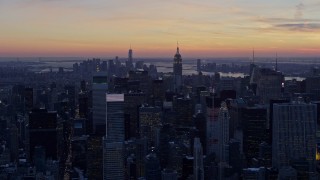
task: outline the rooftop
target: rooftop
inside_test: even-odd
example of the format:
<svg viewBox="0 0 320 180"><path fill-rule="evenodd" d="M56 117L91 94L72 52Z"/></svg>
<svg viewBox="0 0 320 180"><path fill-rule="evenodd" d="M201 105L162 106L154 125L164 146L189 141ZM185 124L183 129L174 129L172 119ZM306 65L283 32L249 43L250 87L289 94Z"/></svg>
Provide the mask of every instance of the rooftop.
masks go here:
<svg viewBox="0 0 320 180"><path fill-rule="evenodd" d="M123 102L124 100L124 94L107 94L106 99L107 102Z"/></svg>

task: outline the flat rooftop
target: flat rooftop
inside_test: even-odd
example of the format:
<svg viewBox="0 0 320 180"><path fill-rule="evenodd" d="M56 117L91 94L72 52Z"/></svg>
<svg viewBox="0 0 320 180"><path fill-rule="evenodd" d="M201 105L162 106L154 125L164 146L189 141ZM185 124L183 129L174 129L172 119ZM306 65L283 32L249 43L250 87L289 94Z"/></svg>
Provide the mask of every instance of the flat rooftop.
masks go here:
<svg viewBox="0 0 320 180"><path fill-rule="evenodd" d="M124 100L124 94L107 94L106 97L106 101L109 102L123 102Z"/></svg>

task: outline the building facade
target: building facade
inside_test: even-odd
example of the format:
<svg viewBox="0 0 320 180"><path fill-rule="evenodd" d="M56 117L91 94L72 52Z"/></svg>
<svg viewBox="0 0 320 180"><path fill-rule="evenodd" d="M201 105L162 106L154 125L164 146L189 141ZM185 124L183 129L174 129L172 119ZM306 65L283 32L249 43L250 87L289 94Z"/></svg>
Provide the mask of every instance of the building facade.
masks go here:
<svg viewBox="0 0 320 180"><path fill-rule="evenodd" d="M317 115L317 108L315 104L308 104L301 102L294 102L291 103L274 104L273 109L273 133L272 156L272 163L274 167L281 168L285 166L289 166L291 162L296 161L300 159L305 159L309 164L309 172L315 172L316 156L316 131L317 123L316 125Z"/></svg>
<svg viewBox="0 0 320 180"><path fill-rule="evenodd" d="M102 135L105 131L106 123L106 95L108 87L107 80L107 74L103 72L97 72L93 75L92 94L92 111L93 115L92 119L93 123L93 132L98 134L102 133Z"/></svg>

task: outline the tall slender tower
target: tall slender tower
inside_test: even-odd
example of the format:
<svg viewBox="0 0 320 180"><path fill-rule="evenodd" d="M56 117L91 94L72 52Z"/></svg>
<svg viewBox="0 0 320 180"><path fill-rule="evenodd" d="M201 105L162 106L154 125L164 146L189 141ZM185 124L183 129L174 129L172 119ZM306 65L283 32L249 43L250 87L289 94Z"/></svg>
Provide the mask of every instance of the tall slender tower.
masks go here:
<svg viewBox="0 0 320 180"><path fill-rule="evenodd" d="M204 175L203 158L203 152L201 142L200 143L200 138L195 138L194 141L194 150L193 154L194 158L193 167L193 172L194 180L204 180Z"/></svg>
<svg viewBox="0 0 320 180"><path fill-rule="evenodd" d="M252 64L255 64L255 52L253 48L253 53Z"/></svg>
<svg viewBox="0 0 320 180"><path fill-rule="evenodd" d="M228 111L227 106L225 102L222 102L221 105L218 118L219 124L219 135L220 141L218 142L219 146L219 155L220 161L224 162L228 162L227 148L225 147L228 145L229 141L229 126L230 116Z"/></svg>
<svg viewBox="0 0 320 180"><path fill-rule="evenodd" d="M179 47L177 44L177 49L176 53L174 57L173 68L173 87L175 92L181 92L182 88L182 60L181 56L179 52Z"/></svg>
<svg viewBox="0 0 320 180"><path fill-rule="evenodd" d="M105 135L106 129L105 130L106 124L106 95L108 87L108 82L107 73L105 72L96 72L93 74L92 89L92 111L93 115L92 116L92 120L93 132L96 134Z"/></svg>
<svg viewBox="0 0 320 180"><path fill-rule="evenodd" d="M132 51L131 46L130 44L130 48L128 52L128 60L126 62L126 66L128 70L134 70L133 59L133 49Z"/></svg>
<svg viewBox="0 0 320 180"><path fill-rule="evenodd" d="M253 48L252 55L252 61L250 65L250 73L249 71L250 75L251 77L252 75L252 73L255 67L256 67L255 62L255 51Z"/></svg>
<svg viewBox="0 0 320 180"><path fill-rule="evenodd" d="M128 54L128 58L129 62L131 62L132 64L133 58L133 52L131 48L131 44L130 47Z"/></svg>

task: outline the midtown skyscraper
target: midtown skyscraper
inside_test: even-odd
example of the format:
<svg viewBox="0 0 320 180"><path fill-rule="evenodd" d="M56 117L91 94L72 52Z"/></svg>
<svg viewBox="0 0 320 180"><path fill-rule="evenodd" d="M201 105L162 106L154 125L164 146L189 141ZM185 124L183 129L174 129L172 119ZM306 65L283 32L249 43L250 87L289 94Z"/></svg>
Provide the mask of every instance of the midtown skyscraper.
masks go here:
<svg viewBox="0 0 320 180"><path fill-rule="evenodd" d="M133 60L133 50L131 48L131 46L128 52L128 60L126 62L126 66L129 70L133 70L134 69Z"/></svg>
<svg viewBox="0 0 320 180"><path fill-rule="evenodd" d="M123 152L124 150L124 146L123 142L125 137L124 132L124 94L107 94L106 100L107 110L107 118L106 135L103 139L103 179L107 180L120 179L124 179L125 172L124 167L124 156Z"/></svg>
<svg viewBox="0 0 320 180"><path fill-rule="evenodd" d="M106 120L106 95L108 87L107 82L107 73L103 72L96 72L93 76L92 94L93 104L92 102L93 124L93 129L94 133L99 134L105 134Z"/></svg>
<svg viewBox="0 0 320 180"><path fill-rule="evenodd" d="M133 50L131 48L131 46L128 52L128 59L132 64L133 58Z"/></svg>
<svg viewBox="0 0 320 180"><path fill-rule="evenodd" d="M274 167L280 169L286 166L294 166L294 162L303 162L307 163L307 168L309 172L315 172L316 162L316 130L317 106L314 104L309 104L302 102L298 101L296 102L290 103L274 104L273 109L273 133L272 156L272 163Z"/></svg>
<svg viewBox="0 0 320 180"><path fill-rule="evenodd" d="M221 106L218 117L219 129L219 135L220 141L218 142L219 146L219 153L218 157L220 158L220 161L227 162L228 158L227 152L227 148L226 148L229 142L229 126L230 116L228 111L227 106L225 102L224 101L221 105Z"/></svg>
<svg viewBox="0 0 320 180"><path fill-rule="evenodd" d="M194 141L194 145L193 156L194 160L193 165L193 172L194 180L204 180L204 175L203 158L203 152L201 143L199 138L195 138Z"/></svg>
<svg viewBox="0 0 320 180"><path fill-rule="evenodd" d="M174 57L173 68L173 86L174 92L181 92L182 88L182 59L181 55L179 51L179 47L177 47L177 49L176 53Z"/></svg>

